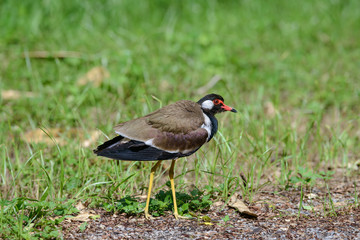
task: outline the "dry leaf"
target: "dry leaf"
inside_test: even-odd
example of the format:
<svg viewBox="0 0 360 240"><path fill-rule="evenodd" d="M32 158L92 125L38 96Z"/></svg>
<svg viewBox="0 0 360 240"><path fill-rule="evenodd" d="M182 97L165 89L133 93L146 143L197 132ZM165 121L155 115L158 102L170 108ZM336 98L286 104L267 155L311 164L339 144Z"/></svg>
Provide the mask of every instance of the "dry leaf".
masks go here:
<svg viewBox="0 0 360 240"><path fill-rule="evenodd" d="M81 145L86 148L91 146L92 144L96 142L99 137L100 137L101 133L100 131L92 130L94 131L90 131L90 139L87 139L83 140Z"/></svg>
<svg viewBox="0 0 360 240"><path fill-rule="evenodd" d="M197 94L200 95L202 95L208 92L212 87L216 85L217 82L221 80L221 76L217 75L213 76L211 80L205 85L201 87L197 90Z"/></svg>
<svg viewBox="0 0 360 240"><path fill-rule="evenodd" d="M199 217L199 220L203 221L198 224L205 225L213 225L212 220L209 216L204 215L204 216Z"/></svg>
<svg viewBox="0 0 360 240"><path fill-rule="evenodd" d="M80 211L86 208L80 200L75 206L76 209Z"/></svg>
<svg viewBox="0 0 360 240"><path fill-rule="evenodd" d="M209 222L202 222L198 224L202 225L215 225L213 223Z"/></svg>
<svg viewBox="0 0 360 240"><path fill-rule="evenodd" d="M34 129L36 130L31 130L27 132L23 135L24 140L29 143L45 143L48 145L54 145L54 143L53 141L43 130L39 129ZM52 136L56 143L58 143L59 145L63 145L67 142L66 141L60 138L60 136L61 130L58 128L51 128L53 129L48 129L46 130L49 135Z"/></svg>
<svg viewBox="0 0 360 240"><path fill-rule="evenodd" d="M88 222L90 220L95 219L99 217L98 215L92 213L92 211L81 211L78 215L74 217L70 216L68 218L70 219L68 220L75 221Z"/></svg>
<svg viewBox="0 0 360 240"><path fill-rule="evenodd" d="M234 208L240 212L241 213L249 217L256 218L259 216L255 213L251 212L249 208L246 206L244 202L237 198L238 194L234 194L230 199L229 203L227 204L231 207Z"/></svg>
<svg viewBox="0 0 360 240"><path fill-rule="evenodd" d="M334 202L334 206L338 208L344 208L350 204L346 201L342 201L340 202Z"/></svg>
<svg viewBox="0 0 360 240"><path fill-rule="evenodd" d="M49 218L51 221L55 221L57 219L61 218L63 216L57 216L53 217L49 217Z"/></svg>
<svg viewBox="0 0 360 240"><path fill-rule="evenodd" d="M82 86L87 84L90 83L94 86L97 87L99 87L104 80L110 76L110 74L105 68L101 67L97 66L99 67L95 67L88 71L85 75L78 79L77 84L77 85Z"/></svg>
<svg viewBox="0 0 360 240"><path fill-rule="evenodd" d="M32 51L30 52L24 52L23 54L23 58L39 58L43 59L50 58L78 58L82 57L82 53L78 52L70 51L57 51L53 52L45 51Z"/></svg>
<svg viewBox="0 0 360 240"><path fill-rule="evenodd" d="M89 132L91 138L87 138L87 135L83 129L77 128L73 128L65 130L58 128L52 128L46 129L46 133L41 129L30 130L23 135L24 140L29 143L44 143L48 145L55 145L54 141L47 135L49 135L54 139L57 144L62 145L67 145L67 139L78 139L80 143L83 147L88 147L92 145L97 139L100 135L100 132L95 130Z"/></svg>
<svg viewBox="0 0 360 240"><path fill-rule="evenodd" d="M30 98L35 96L36 95L32 92L23 92L15 90L3 90L2 89L1 94L2 99L7 100L14 100L25 97Z"/></svg>
<svg viewBox="0 0 360 240"><path fill-rule="evenodd" d="M224 204L224 202L222 201L218 201L214 203L213 202L212 206L217 207L223 206Z"/></svg>
<svg viewBox="0 0 360 240"><path fill-rule="evenodd" d="M146 200L147 199L147 195L137 195L133 198L139 198L141 200Z"/></svg>
<svg viewBox="0 0 360 240"><path fill-rule="evenodd" d="M352 163L348 163L347 166L348 169L356 171L359 169L360 165L360 160L355 161L357 162Z"/></svg>
<svg viewBox="0 0 360 240"><path fill-rule="evenodd" d="M314 199L318 198L318 195L313 193L310 193L305 196L309 199Z"/></svg>
<svg viewBox="0 0 360 240"><path fill-rule="evenodd" d="M168 82L170 81L164 80L163 79L160 83L159 87L161 91L159 92L165 92L171 90L172 85Z"/></svg>
<svg viewBox="0 0 360 240"><path fill-rule="evenodd" d="M266 116L270 118L274 118L276 115L276 110L272 102L266 102L264 105L264 112Z"/></svg>

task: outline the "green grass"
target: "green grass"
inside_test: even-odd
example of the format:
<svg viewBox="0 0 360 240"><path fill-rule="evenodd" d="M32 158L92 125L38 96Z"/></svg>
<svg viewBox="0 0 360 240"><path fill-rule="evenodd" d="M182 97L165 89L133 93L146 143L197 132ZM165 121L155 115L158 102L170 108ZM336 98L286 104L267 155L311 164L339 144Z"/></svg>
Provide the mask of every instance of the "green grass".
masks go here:
<svg viewBox="0 0 360 240"><path fill-rule="evenodd" d="M103 135L89 148L82 147L78 136L65 135L73 128L79 128L86 135L97 128L110 138L114 136L112 128L117 123L141 116L169 103L182 99L198 100L203 96L196 91L217 74L222 78L209 92L221 93L228 105L235 107L240 113L219 115L220 130L214 140L191 157L177 161L176 169L176 186L179 193L189 193L193 188L206 189L212 196L226 201L234 192L241 191L245 199L251 202L262 187L268 185L283 189L300 186L311 187L322 182L335 169L342 169L341 174L350 178L359 174L350 168L358 158L359 143L360 49L360 22L360 1L285 1L152 1L137 3L126 1L87 2L81 1L12 1L3 1L0 10L0 88L34 92L35 97L12 100L0 99L0 177L1 181L0 238L31 238L35 229L47 229L46 234L56 234L57 225L49 220L49 216L71 214L70 210L59 213L54 210L65 204L71 204L81 200L102 204L111 204L124 197L146 193L151 163L133 162L117 162L94 156L91 150L107 138ZM27 142L22 138L26 132L39 128L48 131L53 128L61 128L65 134L61 137L67 144L47 144ZM111 73L99 88L90 85L79 87L76 83L77 79L96 66L103 66ZM34 51L72 51L80 53L78 57L34 59L29 54ZM153 196L165 187L167 179L165 175L156 178ZM264 109L269 101L276 111L268 114ZM240 172L248 179L244 184ZM165 168L158 173L165 173Z"/></svg>

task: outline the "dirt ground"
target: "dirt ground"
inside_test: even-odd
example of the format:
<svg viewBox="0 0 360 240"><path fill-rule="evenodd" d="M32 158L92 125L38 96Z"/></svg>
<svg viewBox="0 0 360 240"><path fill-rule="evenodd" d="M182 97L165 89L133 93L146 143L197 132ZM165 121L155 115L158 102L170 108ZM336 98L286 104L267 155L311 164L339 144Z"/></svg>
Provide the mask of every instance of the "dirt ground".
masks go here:
<svg viewBox="0 0 360 240"><path fill-rule="evenodd" d="M213 204L209 212L199 214L199 215L211 217L211 223L196 218L175 220L170 212L165 216L156 218L152 220L147 220L142 216L115 215L100 209L92 209L94 214L100 215L98 219L88 221L86 229L81 231L79 227L82 223L68 220L63 222L63 235L65 239L360 239L360 209L355 207L353 182L337 184L334 183L331 192L331 201L326 197L330 195L326 188L319 189L314 188L309 192L305 192L303 204L304 208L299 214L300 190L294 190L282 191L275 194L274 191L263 191L257 194L253 204L249 206L250 210L259 216L255 218L249 218L232 208L220 203ZM229 220L225 222L224 217L229 215Z"/></svg>
<svg viewBox="0 0 360 240"><path fill-rule="evenodd" d="M341 215L336 217L302 217L298 219L297 217L277 217L269 218L265 216L261 216L257 219L248 219L240 217L234 210L226 209L220 212L213 212L207 215L217 222L212 225L205 225L195 220L181 220L177 221L171 216L161 217L150 221L143 218L131 218L124 216L120 216L114 217L109 214L100 211L96 212L102 214L100 219L91 221L85 231L81 232L78 225L71 223L64 224L65 229L63 233L65 239L360 239L360 231L359 226L360 215L359 211L353 211L345 215ZM229 214L231 220L225 223L221 221L221 215Z"/></svg>

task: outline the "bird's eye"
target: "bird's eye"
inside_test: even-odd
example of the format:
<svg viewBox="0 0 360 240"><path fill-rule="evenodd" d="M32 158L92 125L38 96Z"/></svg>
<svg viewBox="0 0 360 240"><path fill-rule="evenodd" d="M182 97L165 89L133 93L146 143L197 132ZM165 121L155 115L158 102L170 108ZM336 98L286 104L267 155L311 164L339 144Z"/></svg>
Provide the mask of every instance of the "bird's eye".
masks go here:
<svg viewBox="0 0 360 240"><path fill-rule="evenodd" d="M213 104L217 105L221 102L217 99L216 99L212 101L215 103Z"/></svg>

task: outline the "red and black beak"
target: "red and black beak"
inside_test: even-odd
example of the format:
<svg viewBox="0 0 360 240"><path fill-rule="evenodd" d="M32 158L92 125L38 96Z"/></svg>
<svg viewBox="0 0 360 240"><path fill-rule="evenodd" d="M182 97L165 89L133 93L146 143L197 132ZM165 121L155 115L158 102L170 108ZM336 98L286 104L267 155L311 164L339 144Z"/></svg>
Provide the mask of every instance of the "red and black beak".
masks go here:
<svg viewBox="0 0 360 240"><path fill-rule="evenodd" d="M230 111L236 113L237 111L237 110L233 108L228 106L223 103L221 107L223 109L226 111Z"/></svg>

